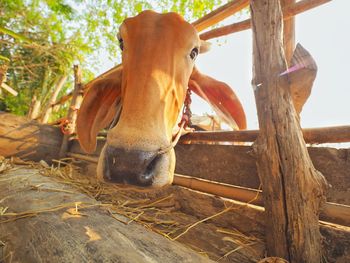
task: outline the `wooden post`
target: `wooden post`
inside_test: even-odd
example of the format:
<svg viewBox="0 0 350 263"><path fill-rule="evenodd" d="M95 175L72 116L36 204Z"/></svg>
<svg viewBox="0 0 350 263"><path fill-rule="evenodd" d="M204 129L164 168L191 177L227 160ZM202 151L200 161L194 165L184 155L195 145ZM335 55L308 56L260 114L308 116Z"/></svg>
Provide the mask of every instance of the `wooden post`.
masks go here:
<svg viewBox="0 0 350 263"><path fill-rule="evenodd" d="M321 244L321 236L319 230L318 219L320 206L325 202L325 191L327 183L323 177L314 167L308 154L299 124L298 115L294 109L290 91L289 75L279 76L287 68L283 49L282 34L282 12L279 0L261 0L257 1L251 1L250 6L252 18L253 40L253 84L258 114L260 131L254 147L257 158L258 173L263 187L266 218L266 235L268 255L285 258L292 263L306 263L321 262L322 257Z"/></svg>
<svg viewBox="0 0 350 263"><path fill-rule="evenodd" d="M51 96L46 106L42 116L41 121L43 123L47 123L53 108L52 106L55 102L57 98L59 93L63 87L67 79L67 76L65 75L60 77L55 86Z"/></svg>
<svg viewBox="0 0 350 263"><path fill-rule="evenodd" d="M70 135L74 132L76 124L77 112L81 104L83 97L83 90L82 81L81 70L79 66L80 65L74 65L74 88L73 95L70 106L68 112L67 117L68 123L69 121L67 132L64 136L62 141L62 145L60 151L60 155L59 153L60 158L64 158L66 155L68 148L69 139Z"/></svg>

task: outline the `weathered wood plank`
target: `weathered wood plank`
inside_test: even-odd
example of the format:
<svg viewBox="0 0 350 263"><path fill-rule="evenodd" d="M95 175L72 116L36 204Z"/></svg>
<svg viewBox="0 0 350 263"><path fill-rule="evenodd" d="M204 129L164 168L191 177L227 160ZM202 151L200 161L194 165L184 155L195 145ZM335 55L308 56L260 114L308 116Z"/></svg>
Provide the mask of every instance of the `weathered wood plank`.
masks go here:
<svg viewBox="0 0 350 263"><path fill-rule="evenodd" d="M174 175L173 185L183 186L184 187L201 192L235 200L242 202L248 202L255 205L263 206L264 204L261 190L260 190L216 182L189 176L178 174ZM320 220L322 220L350 227L350 206L330 202L326 202L322 207L322 211L320 215ZM72 158L89 162L96 164L98 163L98 157L87 155L72 153L68 153L67 155ZM90 171L93 177L96 172L97 171Z"/></svg>
<svg viewBox="0 0 350 263"><path fill-rule="evenodd" d="M259 134L259 130L238 130L236 131L217 131L213 132L209 131L192 132L185 135L180 138L180 143L192 143L215 142L254 142ZM335 143L350 142L350 126L336 126L332 127L312 128L306 128L302 130L305 142L311 144L331 143Z"/></svg>
<svg viewBox="0 0 350 263"><path fill-rule="evenodd" d="M249 0L236 0L228 3L220 7L206 15L191 24L196 28L197 31L201 31L213 25L214 25L228 17L238 12L243 9L249 5Z"/></svg>
<svg viewBox="0 0 350 263"><path fill-rule="evenodd" d="M253 150L251 146L224 145L194 144L179 144L175 147L176 159L176 165L175 172L177 173L228 184L258 189L260 185L260 181L257 173L256 164L256 159L252 152ZM317 170L321 171L327 180L332 186L327 193L327 201L342 204L350 205L350 149L339 149L324 147L308 147L309 153L314 165ZM84 151L81 149L77 140L73 140L70 150L73 153L84 154ZM98 141L96 150L93 155L98 156L105 142L101 137Z"/></svg>
<svg viewBox="0 0 350 263"><path fill-rule="evenodd" d="M77 193L75 189L58 182L50 178L40 175L38 171L31 169L21 169L8 172L0 177L0 192L1 206L8 207L7 212L15 212L32 211L73 203L70 207L51 212L39 214L33 217L28 217L4 223L4 216L0 216L0 240L5 243L4 253L5 257L4 262L98 262L212 262L208 259L201 256L177 243L169 240L134 223L127 225L121 223L109 216L107 212L97 206L93 208L79 210L81 215L68 214L69 208L74 209L74 202L81 202L93 205L99 205L97 201L83 194ZM36 188L44 185L48 189L54 189L51 191L41 191Z"/></svg>
<svg viewBox="0 0 350 263"><path fill-rule="evenodd" d="M24 159L37 161L44 160L51 164L52 159L57 159L62 139L62 134L59 128L40 124L25 117L17 116L12 114L0 112L0 155L5 157L16 156Z"/></svg>
<svg viewBox="0 0 350 263"><path fill-rule="evenodd" d="M96 207L92 209L78 209L83 217L62 219L62 216L67 209L59 210L53 213L41 214L35 217L22 219L13 222L0 224L0 241L5 242L5 255L7 256L10 251L14 251L13 262L17 257L16 253L25 254L26 262L36 262L41 259L45 262L74 262L116 262L117 258L123 262L130 262L130 253L137 254L131 262L148 262L142 257L142 253L157 262L199 262L195 256L175 243L171 242L171 247L167 247L170 241L152 233L133 223L129 225L121 224L110 217L100 208ZM215 258L211 253L224 250L229 251L233 249L231 243L221 239L226 235L219 235L218 228L228 231L239 231L249 236L254 236L263 240L264 224L265 219L263 208L233 201L226 200L180 187L172 186L157 193L129 193L133 196L140 195L149 198L167 196L171 195L177 211L169 214L172 220L187 220L190 224L217 214L230 207L228 211L193 228L177 240L208 253ZM46 177L40 176L32 169L24 171L22 169L0 175L0 197L3 201L0 206L8 206L9 211L27 211L31 209L45 208L78 201L89 203L98 203L83 194L77 192L69 186L63 184ZM325 233L324 248L324 253L328 262L348 262L350 258L350 229L334 225L322 224L321 231ZM258 261L264 253L264 245L260 243L249 247L239 249L220 262L248 263ZM96 241L91 240L92 232L97 234L102 238ZM136 235L140 242L127 241ZM185 261L181 257L183 250L185 254ZM134 247L140 247L139 252ZM54 189L52 191L40 189ZM32 253L35 249L39 253ZM151 237L152 243L147 240ZM133 251L129 252L130 246ZM32 239L28 241L30 235Z"/></svg>
<svg viewBox="0 0 350 263"><path fill-rule="evenodd" d="M257 189L260 185L260 181L257 172L255 163L256 159L252 153L252 147L248 146L218 145L208 145L202 144L184 145L178 144L175 149L177 161L175 171L180 174L188 175L214 181L230 184ZM322 147L308 147L309 153L314 165L317 170L321 171L327 180L332 186L327 193L327 201L350 205L350 149L339 149Z"/></svg>
<svg viewBox="0 0 350 263"><path fill-rule="evenodd" d="M225 26L220 27L203 33L199 36L203 40L207 40L219 37L238 32L250 29L251 27L251 19L247 19L242 21ZM326 3L330 2L332 0L301 0L296 3L288 6L283 10L283 18L287 20L291 18L296 15L314 8Z"/></svg>

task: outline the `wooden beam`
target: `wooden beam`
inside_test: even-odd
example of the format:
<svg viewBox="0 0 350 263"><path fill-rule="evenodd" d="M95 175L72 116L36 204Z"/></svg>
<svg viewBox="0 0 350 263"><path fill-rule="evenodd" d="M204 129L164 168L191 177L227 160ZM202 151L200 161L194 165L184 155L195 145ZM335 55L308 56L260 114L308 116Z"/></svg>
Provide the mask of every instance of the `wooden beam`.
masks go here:
<svg viewBox="0 0 350 263"><path fill-rule="evenodd" d="M73 187L50 177L42 175L40 171L26 166L0 174L0 192L1 206L5 207L0 215L0 230L1 244L5 245L1 262L65 262L76 263L99 262L167 262L171 263L188 262L209 263L214 262L193 250L152 231L119 214L112 209L110 205L104 204Z"/></svg>
<svg viewBox="0 0 350 263"><path fill-rule="evenodd" d="M175 173L189 175L193 177L200 178L212 181L245 187L258 189L261 183L257 172L256 163L256 159L254 155L252 146L225 145L189 144L179 144L175 147L176 159ZM327 201L332 202L350 205L350 197L349 193L350 185L350 163L347 158L350 154L350 149L340 149L320 147L308 147L308 151L315 168L321 172L332 186L327 192ZM77 144L75 141L72 150L78 153Z"/></svg>
<svg viewBox="0 0 350 263"><path fill-rule="evenodd" d="M3 112L0 115L0 156L3 156L7 158L14 157L19 157L24 160L39 161L44 159L47 163L51 163L53 159L58 159L58 155L63 137L59 128L48 125L39 124L37 121L33 121L25 117Z"/></svg>
<svg viewBox="0 0 350 263"><path fill-rule="evenodd" d="M173 184L185 187L194 190L200 191L206 193L212 194L218 196L252 204L262 206L264 206L264 202L262 196L262 192L258 190L249 188L215 182L183 175L175 174ZM350 206L327 202L324 206L320 215L321 220L330 222L350 227Z"/></svg>
<svg viewBox="0 0 350 263"><path fill-rule="evenodd" d="M203 40L207 40L211 39L242 31L246 30L251 28L251 18L243 21L211 30L203 33L199 36ZM301 13L321 5L329 2L333 0L302 0L292 5L287 7L283 11L283 19L288 20L294 16Z"/></svg>
<svg viewBox="0 0 350 263"><path fill-rule="evenodd" d="M283 20L282 11L279 0L269 0L268 4L264 1L251 1L250 6L252 18L253 46L253 79L254 93L256 100L260 131L257 139L254 144L254 148L257 159L258 174L261 180L264 196L265 212L268 219L266 226L267 251L269 255L281 257L293 263L300 263L307 262L314 263L322 261L321 235L319 231L318 217L320 208L325 201L325 191L328 185L322 174L315 169L308 154L299 122L297 113L294 108L288 78L280 78L280 73L285 71L287 67L283 50L282 29Z"/></svg>
<svg viewBox="0 0 350 263"><path fill-rule="evenodd" d="M256 162L256 157L252 154L253 150L252 146L209 144L179 144L175 146L176 162L175 173L189 175L197 178L250 188L258 189L260 185L260 181L257 173ZM330 202L350 205L350 197L349 193L350 185L350 163L347 158L350 154L350 149L338 149L326 147L308 147L308 151L315 168L321 172L332 186L327 192L327 201ZM98 157L107 140L98 137L96 151L92 154L86 157ZM71 142L70 153L86 154L81 148L76 139Z"/></svg>
<svg viewBox="0 0 350 263"><path fill-rule="evenodd" d="M180 138L180 143L188 144L192 143L205 142L254 142L259 134L259 130L242 130L240 131L227 131L205 132L193 132L185 135ZM306 143L312 144L331 143L341 143L350 142L350 126L333 126L335 127L311 128L307 128L302 130L304 139Z"/></svg>
<svg viewBox="0 0 350 263"><path fill-rule="evenodd" d="M175 174L173 184L176 185L185 187L193 190L200 191L204 193L212 194L218 196L252 204L260 206L264 206L264 202L260 191L255 189L216 182L184 175ZM322 220L350 227L350 206L327 202L324 206L321 215L321 220ZM67 153L67 156L80 160L82 160L97 164L98 160L98 157L95 157L81 154L71 153Z"/></svg>
<svg viewBox="0 0 350 263"><path fill-rule="evenodd" d="M228 17L240 11L249 5L249 0L234 0L222 6L201 18L191 24L196 28L196 30L199 32L209 27L214 25Z"/></svg>

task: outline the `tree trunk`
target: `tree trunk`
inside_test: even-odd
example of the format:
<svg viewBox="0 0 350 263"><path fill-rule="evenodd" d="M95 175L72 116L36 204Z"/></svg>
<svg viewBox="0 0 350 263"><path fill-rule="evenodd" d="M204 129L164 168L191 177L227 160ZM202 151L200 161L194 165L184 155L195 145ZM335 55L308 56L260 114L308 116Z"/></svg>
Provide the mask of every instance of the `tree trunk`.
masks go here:
<svg viewBox="0 0 350 263"><path fill-rule="evenodd" d="M6 81L6 76L7 68L9 68L5 65L0 65L0 87L2 83Z"/></svg>
<svg viewBox="0 0 350 263"><path fill-rule="evenodd" d="M83 92L82 79L81 70L79 66L80 65L74 65L74 88L73 95L70 107L69 108L67 116L67 120L69 121L67 132L64 136L62 141L62 145L60 150L60 154L59 154L61 158L65 157L66 153L68 149L68 143L70 135L74 132L76 127L77 111L79 108L82 102L83 98Z"/></svg>
<svg viewBox="0 0 350 263"><path fill-rule="evenodd" d="M38 118L40 113L41 103L40 98L39 100L35 94L32 98L32 99L29 111L28 113L28 117L33 120L37 119Z"/></svg>
<svg viewBox="0 0 350 263"><path fill-rule="evenodd" d="M293 263L311 262L321 262L322 255L321 246L321 237L318 224L319 208L325 200L324 192L327 184L324 178L314 167L309 156L304 142L297 112L294 108L290 91L290 81L289 74L281 76L281 73L287 70L283 48L282 33L282 14L279 0L251 1L250 7L252 18L253 40L253 84L257 107L260 131L254 146L257 157L257 163L258 173L262 183L266 215L268 219L266 223L266 234L268 254L284 258Z"/></svg>
<svg viewBox="0 0 350 263"><path fill-rule="evenodd" d="M49 163L51 163L53 159L58 159L58 154L62 140L62 134L59 128L48 125L44 125L40 124L36 121L31 121L28 117L19 116L8 113L0 113L0 156L3 156L7 158L14 156L27 160L36 161L44 160Z"/></svg>
<svg viewBox="0 0 350 263"><path fill-rule="evenodd" d="M46 106L42 116L41 121L43 123L47 123L49 119L50 115L52 111L52 106L55 102L57 98L59 93L63 87L66 81L67 77L65 74L64 76L60 77L57 83L56 84L51 96Z"/></svg>
<svg viewBox="0 0 350 263"><path fill-rule="evenodd" d="M5 65L0 65L0 95L2 94L2 90L1 87L2 83L6 81L6 76L7 68L9 68Z"/></svg>

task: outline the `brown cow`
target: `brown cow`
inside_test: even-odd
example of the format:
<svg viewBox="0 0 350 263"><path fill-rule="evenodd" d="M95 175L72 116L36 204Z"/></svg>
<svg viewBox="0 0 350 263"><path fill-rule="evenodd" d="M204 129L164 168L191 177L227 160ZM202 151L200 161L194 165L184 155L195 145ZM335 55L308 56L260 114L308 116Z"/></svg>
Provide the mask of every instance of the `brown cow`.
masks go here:
<svg viewBox="0 0 350 263"><path fill-rule="evenodd" d="M206 50L208 45L200 40L195 28L176 13L161 14L151 11L145 11L134 17L126 19L120 27L119 38L122 55L122 65L99 81L94 82L85 96L78 115L77 124L77 131L81 146L86 152L93 152L96 147L96 136L99 130L109 125L117 115L118 123L108 132L107 141L100 155L97 172L99 178L107 181L147 186L159 187L172 183L175 165L175 158L174 149L168 146L172 144L172 131L176 123L186 95L186 91L188 87L206 100L229 122L236 123L240 129L246 129L246 119L242 106L235 94L226 84L204 75L194 68L194 62L198 54Z"/></svg>

